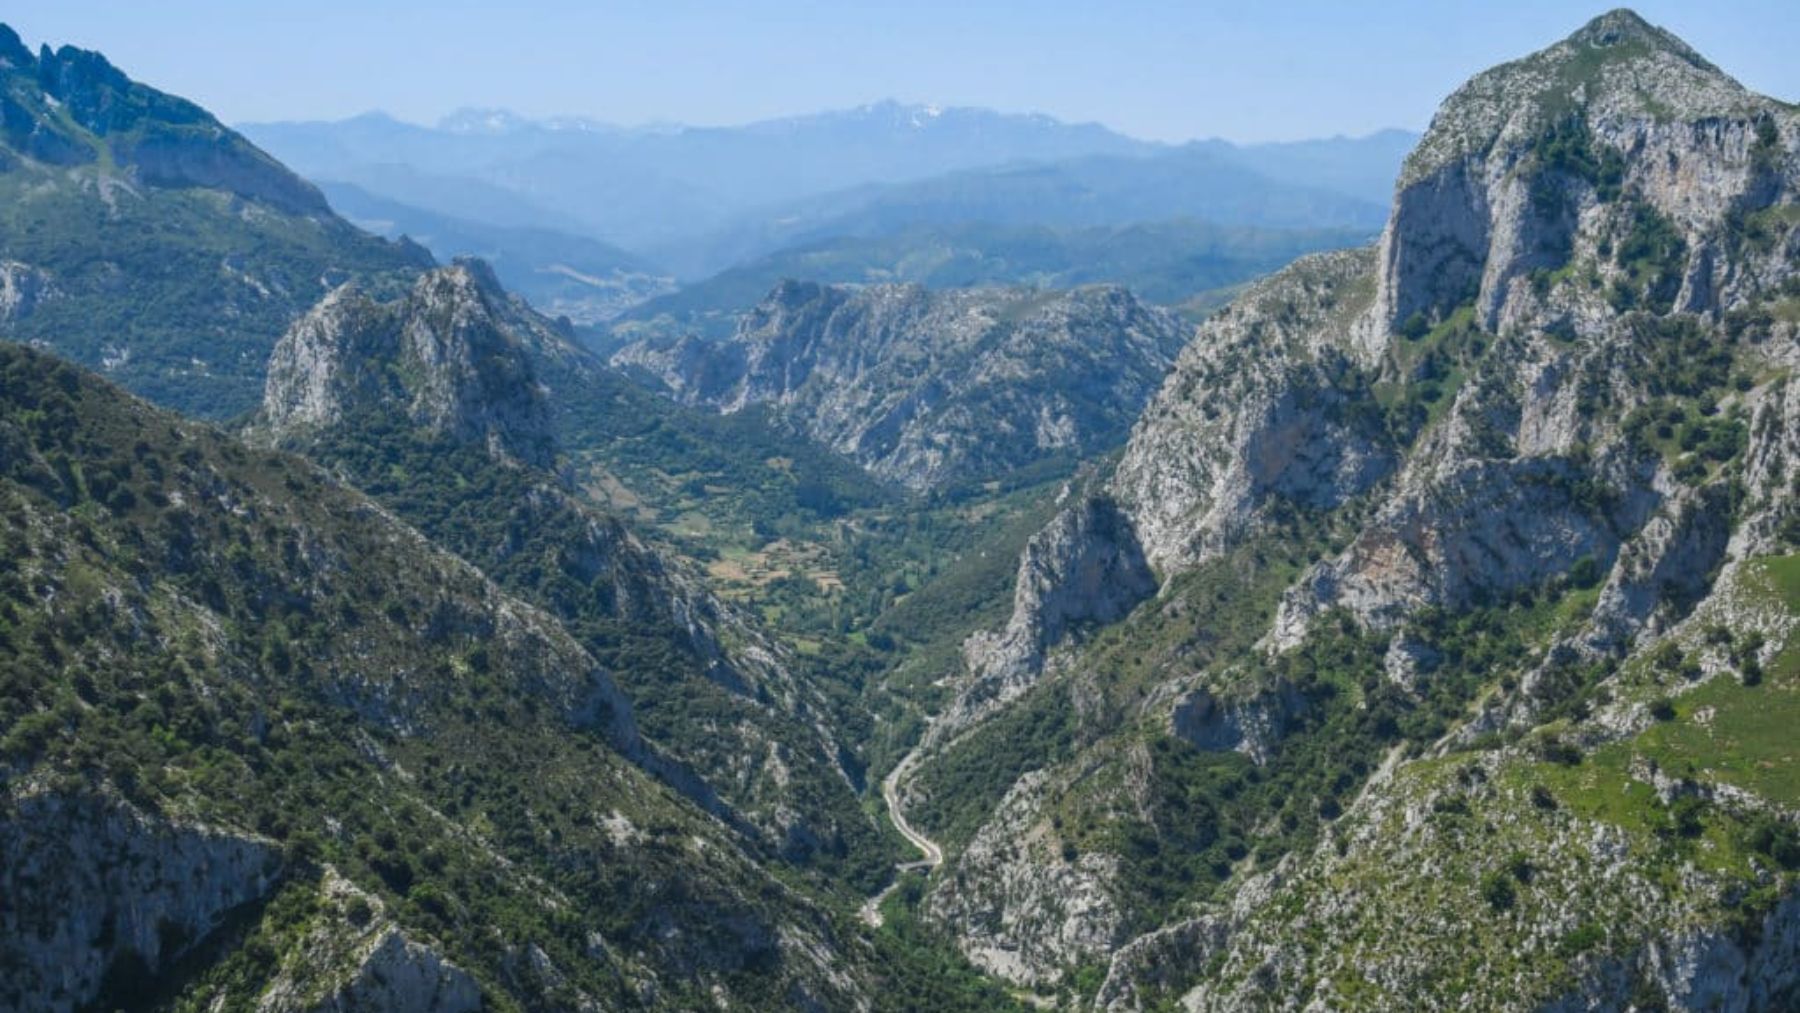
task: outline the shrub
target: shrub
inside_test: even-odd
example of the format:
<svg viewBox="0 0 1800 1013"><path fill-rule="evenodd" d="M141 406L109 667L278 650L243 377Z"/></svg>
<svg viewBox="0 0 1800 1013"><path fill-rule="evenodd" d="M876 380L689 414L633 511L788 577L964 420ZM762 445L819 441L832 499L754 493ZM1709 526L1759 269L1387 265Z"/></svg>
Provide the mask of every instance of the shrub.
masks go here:
<svg viewBox="0 0 1800 1013"><path fill-rule="evenodd" d="M1696 838L1704 831L1704 813L1707 805L1700 797L1689 795L1676 800L1670 809L1673 832L1682 838Z"/></svg>
<svg viewBox="0 0 1800 1013"><path fill-rule="evenodd" d="M1517 890L1514 879L1503 870L1493 870L1482 877L1480 888L1483 897L1494 911L1502 912L1512 909L1517 903Z"/></svg>
<svg viewBox="0 0 1800 1013"><path fill-rule="evenodd" d="M1766 856L1786 870L1800 870L1800 831L1784 821L1762 814L1743 833L1743 843L1748 850Z"/></svg>
<svg viewBox="0 0 1800 1013"><path fill-rule="evenodd" d="M1598 923L1587 922L1568 932L1558 943L1558 950L1564 957L1573 957L1594 949L1605 940L1605 931Z"/></svg>
<svg viewBox="0 0 1800 1013"><path fill-rule="evenodd" d="M1592 555L1584 555L1576 560L1568 572L1567 579L1570 586L1577 589L1590 589L1598 585L1602 577L1600 566Z"/></svg>

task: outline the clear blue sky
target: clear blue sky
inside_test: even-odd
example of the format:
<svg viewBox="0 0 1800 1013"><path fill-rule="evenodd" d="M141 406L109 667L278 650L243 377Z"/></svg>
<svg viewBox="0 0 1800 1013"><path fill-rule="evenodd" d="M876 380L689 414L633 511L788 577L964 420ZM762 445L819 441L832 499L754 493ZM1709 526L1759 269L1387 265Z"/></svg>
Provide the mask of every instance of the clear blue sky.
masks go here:
<svg viewBox="0 0 1800 1013"><path fill-rule="evenodd" d="M375 108L422 123L463 105L503 106L531 115L580 114L628 124L655 120L718 125L884 99L985 106L1096 121L1137 136L1169 140L1216 136L1248 141L1362 133L1390 125L1422 129L1440 98L1473 72L1548 44L1606 8L1550 0L1240 3L1133 0L910 0L772 0L708 3L691 0L519 0L505 5L449 0L147 0L14 0L0 14L31 43L69 43L101 50L135 77L201 102L227 121L344 117ZM1793 0L1716 0L1710 3L1642 3L1636 10L1677 33L1752 88L1792 101L1800 98L1800 9Z"/></svg>

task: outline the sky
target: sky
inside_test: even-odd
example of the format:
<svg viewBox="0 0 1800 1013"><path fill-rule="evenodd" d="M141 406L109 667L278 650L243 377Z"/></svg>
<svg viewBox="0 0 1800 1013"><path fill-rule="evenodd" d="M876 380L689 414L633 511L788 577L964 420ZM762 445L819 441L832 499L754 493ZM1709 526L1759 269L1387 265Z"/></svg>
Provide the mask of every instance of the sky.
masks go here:
<svg viewBox="0 0 1800 1013"><path fill-rule="evenodd" d="M1558 40L1607 7L1560 0L1236 3L1165 0L878 0L762 0L731 3L684 0L519 0L503 5L455 0L229 0L11 0L0 14L27 42L97 49L135 78L199 102L227 122L341 118L373 110L426 124L461 106L503 107L531 116L580 115L622 124L657 122L718 125L852 106L883 99L1046 113L1068 121L1099 122L1133 136L1171 142L1212 136L1248 142L1366 133L1386 127L1423 128L1440 99L1472 73ZM1800 101L1800 12L1792 0L1641 3L1636 10L1679 35L1746 85L1779 98Z"/></svg>

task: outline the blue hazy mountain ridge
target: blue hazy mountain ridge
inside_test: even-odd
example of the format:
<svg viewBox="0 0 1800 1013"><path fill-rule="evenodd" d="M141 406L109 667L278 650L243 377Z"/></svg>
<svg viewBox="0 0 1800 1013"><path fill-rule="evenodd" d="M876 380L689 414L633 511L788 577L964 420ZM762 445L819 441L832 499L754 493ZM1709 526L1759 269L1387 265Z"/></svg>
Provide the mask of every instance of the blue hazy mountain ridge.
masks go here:
<svg viewBox="0 0 1800 1013"><path fill-rule="evenodd" d="M344 182L428 210L498 225L548 227L594 235L649 257L685 277L703 277L747 258L844 229L881 231L883 217L933 216L930 220L1119 225L1186 216L1233 225L1379 226L1399 163L1413 135L1395 130L1362 138L1239 147L1218 141L1172 146L1135 140L1094 124L1069 124L1044 116L884 102L852 109L729 127L618 127L580 119L531 120L500 110L464 110L431 127L409 124L375 112L343 121L245 124L244 133L310 179ZM1076 206L1052 222L1026 216L1073 192Z"/></svg>
<svg viewBox="0 0 1800 1013"><path fill-rule="evenodd" d="M702 276L783 248L839 236L878 237L915 228L979 223L988 225L1074 227L1120 226L1189 218L1215 225L1272 228L1356 228L1377 231L1386 216L1386 204L1323 188L1277 181L1209 145L1194 145L1146 156L1093 155L1050 162L1023 162L956 172L907 183L868 185L750 212L711 232L647 248L646 254L683 277Z"/></svg>
<svg viewBox="0 0 1800 1013"><path fill-rule="evenodd" d="M744 209L874 181L897 182L1006 161L1145 151L1149 146L1092 125L1071 125L1043 117L879 103L857 109L722 128L609 128L583 121L527 121L498 112L455 114L436 127L414 126L375 113L336 123L247 124L243 130L306 176L364 183L370 166L401 165L444 176L469 176L500 185L542 205L554 207L624 246L670 236ZM498 219L497 224L543 224Z"/></svg>
<svg viewBox="0 0 1800 1013"><path fill-rule="evenodd" d="M472 255L489 263L507 288L527 298L534 307L551 316L567 316L576 324L590 325L609 320L628 307L671 291L674 285L664 272L636 255L595 238L541 227L495 225L438 213L379 196L353 184L323 181L319 184L334 210L360 227L390 239L409 238L429 249L441 262Z"/></svg>

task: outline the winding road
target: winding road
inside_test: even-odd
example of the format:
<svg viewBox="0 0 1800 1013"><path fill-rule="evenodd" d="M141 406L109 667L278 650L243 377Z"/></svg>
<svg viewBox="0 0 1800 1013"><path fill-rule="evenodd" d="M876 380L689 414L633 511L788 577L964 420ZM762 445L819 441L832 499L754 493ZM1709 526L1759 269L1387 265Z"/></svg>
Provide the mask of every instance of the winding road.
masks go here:
<svg viewBox="0 0 1800 1013"><path fill-rule="evenodd" d="M907 754L884 779L881 787L883 799L890 819L895 827L924 856L920 860L896 864L896 879L881 891L867 900L860 911L863 921L873 927L879 927L884 923L879 905L899 886L901 874L918 869L931 870L942 864L944 858L942 848L911 825L900 806L899 790L901 781L918 759L920 746L916 748Z"/></svg>

